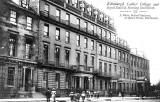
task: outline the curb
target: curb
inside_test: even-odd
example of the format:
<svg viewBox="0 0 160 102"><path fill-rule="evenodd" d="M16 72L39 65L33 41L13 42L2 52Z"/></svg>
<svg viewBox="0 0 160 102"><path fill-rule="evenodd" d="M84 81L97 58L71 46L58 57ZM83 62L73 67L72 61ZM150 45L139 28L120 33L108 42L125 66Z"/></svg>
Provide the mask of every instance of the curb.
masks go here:
<svg viewBox="0 0 160 102"><path fill-rule="evenodd" d="M86 101L92 102L103 101L101 100L108 101L115 101L130 100L145 100L154 99L158 99L155 97L143 97L145 98L137 97L123 97L125 98L119 97L109 97L111 98L105 97L99 97L101 98L96 99L98 98L90 98L92 99L86 98ZM20 99L0 99L0 102L26 102L41 101L46 101L46 98L22 98ZM57 102L70 102L70 98L68 97L59 97L61 98L57 98L56 101Z"/></svg>

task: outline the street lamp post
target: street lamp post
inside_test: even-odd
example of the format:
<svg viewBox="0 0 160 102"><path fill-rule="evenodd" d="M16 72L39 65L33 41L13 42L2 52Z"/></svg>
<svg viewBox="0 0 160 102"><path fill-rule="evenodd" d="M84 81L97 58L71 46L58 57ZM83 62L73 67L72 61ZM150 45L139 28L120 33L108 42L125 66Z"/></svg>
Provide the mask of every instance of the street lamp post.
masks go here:
<svg viewBox="0 0 160 102"><path fill-rule="evenodd" d="M145 78L144 81L145 81L144 83L144 87L145 97L148 93L147 88L147 78Z"/></svg>

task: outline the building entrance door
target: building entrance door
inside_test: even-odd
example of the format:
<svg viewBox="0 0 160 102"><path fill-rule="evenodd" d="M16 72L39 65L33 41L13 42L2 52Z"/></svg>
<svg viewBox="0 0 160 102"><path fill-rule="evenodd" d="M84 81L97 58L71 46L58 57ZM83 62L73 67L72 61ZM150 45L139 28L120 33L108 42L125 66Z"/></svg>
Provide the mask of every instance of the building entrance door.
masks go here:
<svg viewBox="0 0 160 102"><path fill-rule="evenodd" d="M90 89L89 88L89 82L88 77L84 77L84 90Z"/></svg>
<svg viewBox="0 0 160 102"><path fill-rule="evenodd" d="M142 83L139 83L137 84L138 88L138 94L141 95L143 94L143 87Z"/></svg>
<svg viewBox="0 0 160 102"><path fill-rule="evenodd" d="M29 91L29 89L30 89L32 84L31 79L31 69L27 68L25 70L25 91Z"/></svg>
<svg viewBox="0 0 160 102"><path fill-rule="evenodd" d="M122 91L122 84L120 83L118 83L118 88L121 93Z"/></svg>

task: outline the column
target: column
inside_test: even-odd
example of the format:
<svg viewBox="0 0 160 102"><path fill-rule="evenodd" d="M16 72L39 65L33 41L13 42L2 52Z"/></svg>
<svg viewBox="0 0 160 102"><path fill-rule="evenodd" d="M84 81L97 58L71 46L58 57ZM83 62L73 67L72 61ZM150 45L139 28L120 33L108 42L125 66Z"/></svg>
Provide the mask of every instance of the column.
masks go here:
<svg viewBox="0 0 160 102"><path fill-rule="evenodd" d="M81 77L81 88L84 89L84 77Z"/></svg>
<svg viewBox="0 0 160 102"><path fill-rule="evenodd" d="M91 81L90 77L88 77L89 85L89 90L91 90Z"/></svg>
<svg viewBox="0 0 160 102"><path fill-rule="evenodd" d="M82 88L82 77L79 77L79 82L80 86L79 84L80 88Z"/></svg>
<svg viewBox="0 0 160 102"><path fill-rule="evenodd" d="M27 68L23 67L23 86L22 90L25 91L25 79L26 69Z"/></svg>
<svg viewBox="0 0 160 102"><path fill-rule="evenodd" d="M31 68L31 76L32 86L33 84L33 68Z"/></svg>
<svg viewBox="0 0 160 102"><path fill-rule="evenodd" d="M93 78L90 78L90 90L93 90Z"/></svg>
<svg viewBox="0 0 160 102"><path fill-rule="evenodd" d="M74 88L74 76L72 76L71 79L71 88Z"/></svg>
<svg viewBox="0 0 160 102"><path fill-rule="evenodd" d="M34 68L31 68L31 74L32 86L32 91L35 92L35 83L34 85L35 82L34 77L33 73L34 75Z"/></svg>

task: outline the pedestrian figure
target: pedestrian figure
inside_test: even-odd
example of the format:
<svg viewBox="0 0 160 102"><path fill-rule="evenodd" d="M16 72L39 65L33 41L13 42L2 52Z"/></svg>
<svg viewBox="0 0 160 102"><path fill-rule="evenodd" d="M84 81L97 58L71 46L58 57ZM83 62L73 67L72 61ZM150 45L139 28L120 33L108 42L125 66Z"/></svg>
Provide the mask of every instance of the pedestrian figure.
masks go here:
<svg viewBox="0 0 160 102"><path fill-rule="evenodd" d="M93 91L91 91L90 93L91 99L93 96Z"/></svg>
<svg viewBox="0 0 160 102"><path fill-rule="evenodd" d="M124 97L124 91L121 92L122 100Z"/></svg>
<svg viewBox="0 0 160 102"><path fill-rule="evenodd" d="M122 95L122 93L120 91L118 95L120 98Z"/></svg>
<svg viewBox="0 0 160 102"><path fill-rule="evenodd" d="M55 98L56 96L56 90L53 88L51 92L52 98L52 102L56 102Z"/></svg>
<svg viewBox="0 0 160 102"><path fill-rule="evenodd" d="M51 93L48 87L46 93L47 102L50 102Z"/></svg>
<svg viewBox="0 0 160 102"><path fill-rule="evenodd" d="M94 94L94 97L98 97L97 96L96 94L97 94L95 90L93 94Z"/></svg>
<svg viewBox="0 0 160 102"><path fill-rule="evenodd" d="M143 99L145 95L144 96L144 91L142 91L141 94L141 98Z"/></svg>
<svg viewBox="0 0 160 102"><path fill-rule="evenodd" d="M69 97L70 95L71 102L75 101L74 100L74 93L72 92L70 92Z"/></svg>
<svg viewBox="0 0 160 102"><path fill-rule="evenodd" d="M80 94L78 93L77 92L76 97L77 102L79 102L80 98Z"/></svg>
<svg viewBox="0 0 160 102"><path fill-rule="evenodd" d="M82 102L84 102L85 98L85 91L83 91L81 95L82 97Z"/></svg>
<svg viewBox="0 0 160 102"><path fill-rule="evenodd" d="M99 98L99 92L97 92L97 98Z"/></svg>

